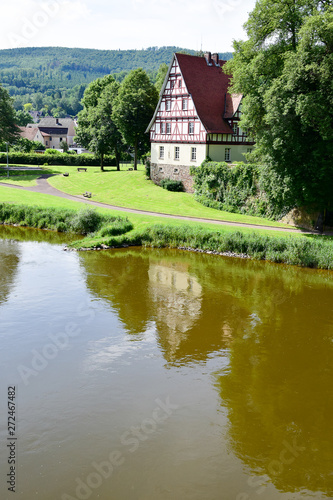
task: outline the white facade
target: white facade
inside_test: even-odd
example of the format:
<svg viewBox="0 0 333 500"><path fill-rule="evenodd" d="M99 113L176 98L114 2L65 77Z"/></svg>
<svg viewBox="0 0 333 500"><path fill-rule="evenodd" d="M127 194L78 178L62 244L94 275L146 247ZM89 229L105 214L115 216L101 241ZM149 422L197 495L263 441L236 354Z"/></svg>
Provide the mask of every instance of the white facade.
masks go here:
<svg viewBox="0 0 333 500"><path fill-rule="evenodd" d="M151 162L160 165L171 165L175 167L185 166L200 165L206 158L206 151L207 149L205 144L179 144L162 142L160 143L151 143Z"/></svg>

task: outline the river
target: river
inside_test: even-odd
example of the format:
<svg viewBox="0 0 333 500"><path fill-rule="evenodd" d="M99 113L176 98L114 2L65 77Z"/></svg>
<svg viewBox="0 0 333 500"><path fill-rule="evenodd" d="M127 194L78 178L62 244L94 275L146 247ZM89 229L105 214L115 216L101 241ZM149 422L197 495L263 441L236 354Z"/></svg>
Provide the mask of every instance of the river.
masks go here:
<svg viewBox="0 0 333 500"><path fill-rule="evenodd" d="M44 231L0 227L0 236L1 440L0 499L40 500L288 500L333 498L333 273L240 259L171 250L132 248L90 252L64 252L64 236Z"/></svg>

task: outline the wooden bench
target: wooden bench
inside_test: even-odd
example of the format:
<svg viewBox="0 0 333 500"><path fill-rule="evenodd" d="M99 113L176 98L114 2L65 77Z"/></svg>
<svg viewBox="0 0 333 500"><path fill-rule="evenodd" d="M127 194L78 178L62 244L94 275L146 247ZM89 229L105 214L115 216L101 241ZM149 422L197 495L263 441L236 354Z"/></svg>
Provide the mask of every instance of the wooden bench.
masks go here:
<svg viewBox="0 0 333 500"><path fill-rule="evenodd" d="M77 169L78 173L80 171L85 171L86 173L87 169L88 168L78 167Z"/></svg>

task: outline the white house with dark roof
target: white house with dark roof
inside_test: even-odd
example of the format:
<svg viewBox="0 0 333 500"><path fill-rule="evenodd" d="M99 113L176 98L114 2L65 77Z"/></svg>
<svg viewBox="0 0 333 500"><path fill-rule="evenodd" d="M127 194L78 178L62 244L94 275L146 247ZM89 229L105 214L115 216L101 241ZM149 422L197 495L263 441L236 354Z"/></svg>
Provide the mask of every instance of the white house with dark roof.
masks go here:
<svg viewBox="0 0 333 500"><path fill-rule="evenodd" d="M182 180L187 191L192 191L193 180L190 174L190 167L199 165L208 157L215 161L225 161L231 163L235 161L245 161L244 154L250 151L254 144L240 128L239 123L241 112L241 103L242 95L229 94L230 77L223 72L222 68L226 61L219 60L218 54L212 54L208 52L202 57L176 53L170 65L160 94L160 98L153 117L147 129L150 133L151 149L151 177L157 184L164 178Z"/></svg>
<svg viewBox="0 0 333 500"><path fill-rule="evenodd" d="M60 143L64 141L70 146L74 144L75 130L75 122L70 118L60 118L46 117L41 119L38 124L30 124L26 127L21 127L21 136L32 140L41 142L47 149L61 149Z"/></svg>

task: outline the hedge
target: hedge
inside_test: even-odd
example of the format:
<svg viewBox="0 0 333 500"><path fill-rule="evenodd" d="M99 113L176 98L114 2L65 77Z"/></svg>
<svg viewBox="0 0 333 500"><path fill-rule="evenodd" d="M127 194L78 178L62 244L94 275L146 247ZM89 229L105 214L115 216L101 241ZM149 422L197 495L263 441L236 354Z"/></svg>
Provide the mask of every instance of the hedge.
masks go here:
<svg viewBox="0 0 333 500"><path fill-rule="evenodd" d="M39 165L44 165L45 163L49 165L78 166L100 166L100 160L92 154L85 154L75 155L63 153L53 154L46 154L26 153L12 152L8 154L9 165L10 164ZM104 166L116 166L116 161L114 156L109 155L104 157ZM0 164L7 164L7 157L6 153L0 153Z"/></svg>

